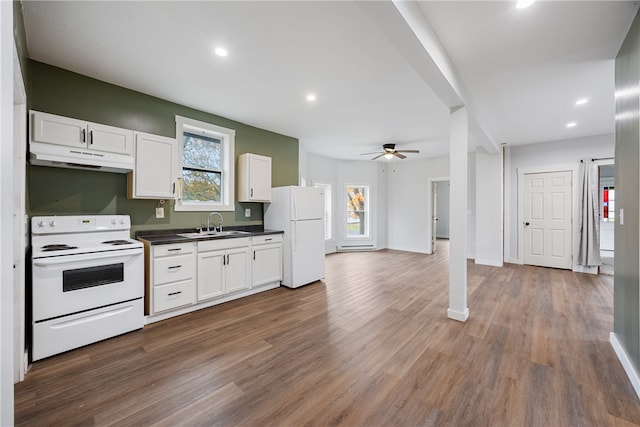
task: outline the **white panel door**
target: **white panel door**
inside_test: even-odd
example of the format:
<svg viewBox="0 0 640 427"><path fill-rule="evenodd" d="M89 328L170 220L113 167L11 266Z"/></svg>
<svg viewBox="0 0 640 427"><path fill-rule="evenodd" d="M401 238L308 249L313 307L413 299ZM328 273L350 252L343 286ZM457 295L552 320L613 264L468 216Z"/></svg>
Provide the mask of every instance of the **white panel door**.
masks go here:
<svg viewBox="0 0 640 427"><path fill-rule="evenodd" d="M571 230L572 218L571 200L572 192L571 171L528 174L524 174L524 228L523 239L525 264L566 269L572 269L572 234Z"/></svg>

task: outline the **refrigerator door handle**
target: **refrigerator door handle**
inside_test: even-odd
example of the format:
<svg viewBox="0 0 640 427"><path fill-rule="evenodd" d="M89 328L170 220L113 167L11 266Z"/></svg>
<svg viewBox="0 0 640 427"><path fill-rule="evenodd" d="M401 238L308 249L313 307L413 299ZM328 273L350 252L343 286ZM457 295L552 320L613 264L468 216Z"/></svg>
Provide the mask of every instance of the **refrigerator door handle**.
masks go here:
<svg viewBox="0 0 640 427"><path fill-rule="evenodd" d="M296 251L297 235L297 221L293 221L291 241L292 245L292 252L294 252Z"/></svg>
<svg viewBox="0 0 640 427"><path fill-rule="evenodd" d="M296 197L292 197L293 205L293 220L297 220L298 218L297 200L297 198Z"/></svg>

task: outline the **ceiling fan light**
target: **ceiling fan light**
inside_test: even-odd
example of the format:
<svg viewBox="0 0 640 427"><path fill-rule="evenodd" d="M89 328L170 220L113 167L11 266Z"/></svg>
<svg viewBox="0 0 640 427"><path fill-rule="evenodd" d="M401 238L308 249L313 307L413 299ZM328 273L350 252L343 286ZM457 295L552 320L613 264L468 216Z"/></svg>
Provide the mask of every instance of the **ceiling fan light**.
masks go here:
<svg viewBox="0 0 640 427"><path fill-rule="evenodd" d="M386 152L388 153L384 154L384 158L388 160L392 159L393 158L393 154L390 152Z"/></svg>

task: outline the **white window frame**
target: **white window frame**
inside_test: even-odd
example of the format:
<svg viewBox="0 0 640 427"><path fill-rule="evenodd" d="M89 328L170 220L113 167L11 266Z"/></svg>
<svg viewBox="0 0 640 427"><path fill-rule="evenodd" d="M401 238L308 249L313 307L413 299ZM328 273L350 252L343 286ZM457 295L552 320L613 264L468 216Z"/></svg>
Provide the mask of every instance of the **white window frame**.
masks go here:
<svg viewBox="0 0 640 427"><path fill-rule="evenodd" d="M344 213L344 232L345 240L361 240L365 239L367 240L371 238L371 212L370 207L371 187L369 184L355 183L349 183L344 186L343 202L348 203L348 188L356 187L365 188L365 205L364 210L365 214L365 234L353 236L348 234L348 205L345 204Z"/></svg>
<svg viewBox="0 0 640 427"><path fill-rule="evenodd" d="M179 154L175 172L178 179L178 190L176 196L175 211L235 211L235 196L235 130L188 118L175 115L176 127L176 139L178 143L178 148ZM182 199L183 147L183 134L185 131L200 134L221 140L222 149L222 175L221 198L220 202L190 202Z"/></svg>
<svg viewBox="0 0 640 427"><path fill-rule="evenodd" d="M324 210L325 232L325 241L333 240L333 228L332 224L333 218L332 209L332 198L333 186L331 183L322 181L314 181L313 187L318 188L324 190L324 197L325 205Z"/></svg>

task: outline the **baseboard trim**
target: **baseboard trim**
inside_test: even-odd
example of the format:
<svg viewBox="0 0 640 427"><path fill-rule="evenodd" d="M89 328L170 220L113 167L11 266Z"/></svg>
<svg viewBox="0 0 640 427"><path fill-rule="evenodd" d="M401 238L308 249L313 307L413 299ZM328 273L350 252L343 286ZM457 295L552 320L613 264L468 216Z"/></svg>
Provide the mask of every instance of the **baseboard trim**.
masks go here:
<svg viewBox="0 0 640 427"><path fill-rule="evenodd" d="M501 267L503 266L503 262L501 261L492 260L488 259L480 259L476 258L475 260L475 264L486 265L490 266Z"/></svg>
<svg viewBox="0 0 640 427"><path fill-rule="evenodd" d="M636 370L627 353L614 332L610 332L610 342L629 379L639 399L640 397L640 376Z"/></svg>
<svg viewBox="0 0 640 427"><path fill-rule="evenodd" d="M515 258L505 258L504 262L506 263L522 265L523 264L519 259Z"/></svg>
<svg viewBox="0 0 640 427"><path fill-rule="evenodd" d="M447 311L447 317L454 320L462 322L466 322L466 321L469 317L469 309L468 307L463 311L465 312L461 312L454 310L453 311L450 307Z"/></svg>

